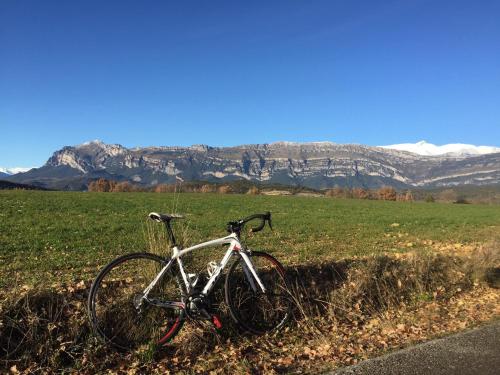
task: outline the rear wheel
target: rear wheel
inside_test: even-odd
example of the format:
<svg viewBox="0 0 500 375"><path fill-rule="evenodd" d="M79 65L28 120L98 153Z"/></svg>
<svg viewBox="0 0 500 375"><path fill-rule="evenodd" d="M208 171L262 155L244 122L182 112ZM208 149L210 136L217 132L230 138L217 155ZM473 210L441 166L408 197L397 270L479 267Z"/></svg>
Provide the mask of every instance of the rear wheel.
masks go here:
<svg viewBox="0 0 500 375"><path fill-rule="evenodd" d="M148 253L134 253L117 258L109 264L100 272L92 285L88 300L88 308L91 324L95 332L107 342L119 349L126 350L148 348L163 344L172 339L180 330L184 321L184 311L182 307L183 292L178 279L170 269L163 276L149 293L147 301L141 297L144 290L166 264L164 259L156 255ZM168 301L177 303L177 307L164 307L159 305Z"/></svg>
<svg viewBox="0 0 500 375"><path fill-rule="evenodd" d="M241 258L232 265L226 277L225 286L225 297L232 317L243 329L255 334L260 334L279 329L289 320L292 312L292 302L283 266L272 256L263 252L253 251L249 256L258 276L267 291L262 292L243 259Z"/></svg>

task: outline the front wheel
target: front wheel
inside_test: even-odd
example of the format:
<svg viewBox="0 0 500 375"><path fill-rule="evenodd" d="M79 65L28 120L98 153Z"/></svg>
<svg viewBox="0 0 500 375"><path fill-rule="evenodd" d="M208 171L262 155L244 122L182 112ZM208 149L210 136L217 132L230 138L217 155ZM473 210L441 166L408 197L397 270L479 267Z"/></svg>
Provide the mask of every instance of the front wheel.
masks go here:
<svg viewBox="0 0 500 375"><path fill-rule="evenodd" d="M292 301L288 287L284 268L275 258L264 252L254 251L248 254L254 268L266 291L264 294L252 273L242 257L232 265L226 276L225 285L225 297L232 317L243 329L255 334L261 334L282 328L285 323L290 319L292 312Z"/></svg>
<svg viewBox="0 0 500 375"><path fill-rule="evenodd" d="M134 253L117 258L101 270L91 287L88 300L88 310L91 324L95 333L102 337L105 341L122 350L128 350L154 347L165 343L174 337L183 325L184 319L184 313L182 301L183 292L178 279L171 269L166 272L149 293L147 299L143 299L143 291L166 264L165 259L151 253ZM178 305L176 307L164 307L167 302Z"/></svg>

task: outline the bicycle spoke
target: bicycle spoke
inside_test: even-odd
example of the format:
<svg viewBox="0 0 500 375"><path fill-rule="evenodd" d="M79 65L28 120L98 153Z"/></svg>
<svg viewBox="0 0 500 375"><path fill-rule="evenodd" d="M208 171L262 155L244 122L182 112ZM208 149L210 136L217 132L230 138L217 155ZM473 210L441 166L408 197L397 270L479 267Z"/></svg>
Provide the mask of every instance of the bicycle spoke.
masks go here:
<svg viewBox="0 0 500 375"><path fill-rule="evenodd" d="M163 343L175 335L182 325L182 291L179 287L178 280L168 271L150 291L146 299L142 297L142 293L163 267L162 259L150 254L133 254L118 259L103 270L96 280L97 282L91 289L89 301L94 329L109 342L122 349L132 349L159 342ZM168 309L167 305L176 307Z"/></svg>
<svg viewBox="0 0 500 375"><path fill-rule="evenodd" d="M282 266L273 258L267 254L258 252L252 252L251 261L259 278L266 289L265 293L254 289L256 282L251 278L245 264L241 261L232 266L226 280L226 298L232 316L242 327L251 332L260 334L280 327L289 319L291 312L291 302L288 296L288 290Z"/></svg>

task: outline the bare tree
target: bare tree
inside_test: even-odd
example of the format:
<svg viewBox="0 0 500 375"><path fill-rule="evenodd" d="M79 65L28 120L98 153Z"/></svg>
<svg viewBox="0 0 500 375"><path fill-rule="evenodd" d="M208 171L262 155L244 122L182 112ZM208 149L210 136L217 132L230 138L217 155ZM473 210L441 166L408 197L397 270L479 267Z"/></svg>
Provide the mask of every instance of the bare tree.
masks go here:
<svg viewBox="0 0 500 375"><path fill-rule="evenodd" d="M201 193L212 193L216 191L216 187L214 185L206 184L202 186L200 190Z"/></svg>
<svg viewBox="0 0 500 375"><path fill-rule="evenodd" d="M359 188L353 188L352 191L352 197L355 199L369 199L370 197L369 191L365 190L367 189Z"/></svg>
<svg viewBox="0 0 500 375"><path fill-rule="evenodd" d="M397 193L395 189L391 187L385 186L380 188L377 192L378 198L381 200L396 201L397 197Z"/></svg>

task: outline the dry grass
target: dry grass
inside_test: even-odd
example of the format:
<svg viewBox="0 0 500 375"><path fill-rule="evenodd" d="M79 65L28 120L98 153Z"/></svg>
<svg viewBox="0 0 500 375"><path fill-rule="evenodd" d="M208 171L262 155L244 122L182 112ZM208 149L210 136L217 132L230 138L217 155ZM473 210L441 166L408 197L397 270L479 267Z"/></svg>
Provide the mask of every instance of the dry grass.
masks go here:
<svg viewBox="0 0 500 375"><path fill-rule="evenodd" d="M35 371L58 372L70 367L84 373L92 373L110 369L124 373L134 368L141 372L155 371L220 372L232 373L257 372L273 373L304 370L327 359L343 358L341 363L347 364L386 348L389 339L400 345L402 338L416 340L429 322L416 322L412 331L404 331L409 325L390 326L382 316L402 317L405 311L417 311L420 305L451 306L463 293L476 293L474 287L481 280L489 281L493 269L498 273L499 259L498 243L483 247L476 257L460 257L441 254L413 254L402 257L388 256L367 257L326 263L297 266L287 270L296 306L295 321L283 332L258 338L241 334L232 323L225 309L221 291L216 293L214 302L222 308L223 329L217 333L208 325L188 324L180 335L161 353L133 353L124 357L102 345L90 334L84 304L89 284L82 282L76 285L56 286L49 290L18 290L18 294L2 297L0 325L1 365L5 370L15 367L17 371ZM374 325L379 325L377 336L364 338L358 349L352 349L342 340L351 335L359 340L374 329ZM156 250L156 234L151 230L152 251ZM423 316L419 319L436 320L435 316Z"/></svg>
<svg viewBox="0 0 500 375"><path fill-rule="evenodd" d="M475 277L484 281L491 287L500 288L500 240L497 239L492 241L481 247L477 253L468 257L472 272Z"/></svg>
<svg viewBox="0 0 500 375"><path fill-rule="evenodd" d="M73 364L81 354L87 344L89 332L87 325L82 323L86 317L84 307L84 294L88 285L82 283L75 287L62 288L49 290L21 290L19 295L3 296L0 320L0 359L4 365L18 364L24 367L34 363L40 368L60 369Z"/></svg>

